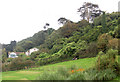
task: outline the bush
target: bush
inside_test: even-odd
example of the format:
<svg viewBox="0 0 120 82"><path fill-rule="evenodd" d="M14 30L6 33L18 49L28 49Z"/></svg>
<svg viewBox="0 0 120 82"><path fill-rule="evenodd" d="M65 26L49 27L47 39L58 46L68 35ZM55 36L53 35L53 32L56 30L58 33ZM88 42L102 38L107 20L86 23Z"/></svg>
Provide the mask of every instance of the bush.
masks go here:
<svg viewBox="0 0 120 82"><path fill-rule="evenodd" d="M49 56L49 54L42 52L44 53L42 53L37 57L40 58L44 58L48 56Z"/></svg>
<svg viewBox="0 0 120 82"><path fill-rule="evenodd" d="M22 53L20 53L19 56L23 58L26 57L26 54Z"/></svg>
<svg viewBox="0 0 120 82"><path fill-rule="evenodd" d="M91 43L90 43L88 48L86 50L85 55L87 55L87 57L95 57L98 53L97 43L93 42Z"/></svg>
<svg viewBox="0 0 120 82"><path fill-rule="evenodd" d="M99 51L101 51L106 52L107 50L108 41L112 39L112 36L111 36L106 33L101 35L98 37L98 47Z"/></svg>
<svg viewBox="0 0 120 82"><path fill-rule="evenodd" d="M78 73L71 74L66 80L85 80L84 74L80 72L76 72Z"/></svg>
<svg viewBox="0 0 120 82"><path fill-rule="evenodd" d="M99 52L98 56L99 54L98 59L95 66L98 71L103 71L109 69L110 71L110 69L115 73L118 75L120 74L120 65L118 61L116 61L116 57L118 53L118 50L115 50L111 49L107 51L106 54L102 52Z"/></svg>
<svg viewBox="0 0 120 82"><path fill-rule="evenodd" d="M42 72L44 73L40 74L41 75L37 77L36 80L64 80L64 77L61 75L57 73L52 73L54 72L50 73L52 72Z"/></svg>
<svg viewBox="0 0 120 82"><path fill-rule="evenodd" d="M5 71L11 71L18 70L25 69L25 67L30 68L28 67L34 66L34 62L30 60L28 60L24 61L22 58L18 57L19 58L12 59L14 60L9 63L5 64L3 64L3 68L2 66L4 72Z"/></svg>
<svg viewBox="0 0 120 82"><path fill-rule="evenodd" d="M60 67L57 71L57 73L65 77L65 78L69 77L70 74L68 69L64 67Z"/></svg>
<svg viewBox="0 0 120 82"><path fill-rule="evenodd" d="M67 68L64 68L62 67L58 69L57 72L48 72L44 71L41 75L36 78L36 80L65 80L69 75L69 70L68 72Z"/></svg>
<svg viewBox="0 0 120 82"><path fill-rule="evenodd" d="M50 72L44 71L41 75L36 78L36 80L111 80L115 78L116 78L116 74L113 72L115 71L109 68L104 70L100 70L100 71L95 68L91 68L85 71L79 71L73 72L71 73L67 68L63 67L61 68L60 68L55 72Z"/></svg>
<svg viewBox="0 0 120 82"><path fill-rule="evenodd" d="M111 80L117 77L116 76L116 75L113 70L109 68L104 70L101 70L99 71L93 68L89 69L86 71L85 77L85 80ZM86 76L87 73L87 78Z"/></svg>
<svg viewBox="0 0 120 82"><path fill-rule="evenodd" d="M4 64L6 63L2 64L2 71L4 72L9 70L8 65L9 64Z"/></svg>
<svg viewBox="0 0 120 82"><path fill-rule="evenodd" d="M117 55L115 50L111 50L113 49L109 50L108 51L106 54L101 51L100 53L99 51L98 58L98 59L96 63L96 68L99 70L104 70L108 68L115 69L113 68L115 64L116 55Z"/></svg>
<svg viewBox="0 0 120 82"><path fill-rule="evenodd" d="M9 58L8 57L7 62L11 62L13 59L14 58Z"/></svg>

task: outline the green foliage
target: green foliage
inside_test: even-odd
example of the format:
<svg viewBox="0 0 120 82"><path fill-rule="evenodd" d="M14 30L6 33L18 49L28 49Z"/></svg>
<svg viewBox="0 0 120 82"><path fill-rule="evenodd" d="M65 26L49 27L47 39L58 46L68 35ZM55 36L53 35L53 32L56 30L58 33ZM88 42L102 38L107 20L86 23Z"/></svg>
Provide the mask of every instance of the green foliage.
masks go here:
<svg viewBox="0 0 120 82"><path fill-rule="evenodd" d="M6 61L7 57L7 53L5 48L3 49L2 50L2 63L4 63Z"/></svg>
<svg viewBox="0 0 120 82"><path fill-rule="evenodd" d="M18 70L25 69L26 66L27 68L33 66L34 66L34 62L30 60L28 60L24 61L22 58L18 57L18 58L11 59L13 60L9 63L8 64L4 63L2 68L4 69L1 71L13 71Z"/></svg>
<svg viewBox="0 0 120 82"><path fill-rule="evenodd" d="M47 72L45 71L36 78L38 80L111 80L117 77L116 76L116 75L113 70L109 69L99 71L93 68L91 68L82 72L81 71L77 72L79 71L72 73L70 73L70 70L64 67L65 68L61 67L63 68L59 68L57 71L53 72Z"/></svg>
<svg viewBox="0 0 120 82"><path fill-rule="evenodd" d="M11 62L13 59L14 58L9 58L8 57L7 62Z"/></svg>
<svg viewBox="0 0 120 82"><path fill-rule="evenodd" d="M43 30L38 32L38 33L35 34L31 37L30 37L18 42L16 46L15 51L20 51L18 52L23 51L27 51L27 50L36 46L38 46L42 44L43 44L46 39L54 30L55 29L49 28L48 29L43 31Z"/></svg>
<svg viewBox="0 0 120 82"><path fill-rule="evenodd" d="M106 21L106 16L105 12L103 12L102 19L102 33L106 33L107 32Z"/></svg>
<svg viewBox="0 0 120 82"><path fill-rule="evenodd" d="M98 38L98 47L99 51L101 51L106 52L107 50L108 41L112 39L112 36L109 35L105 33L105 34L100 35Z"/></svg>
<svg viewBox="0 0 120 82"><path fill-rule="evenodd" d="M58 69L56 73L60 74L60 75L64 76L64 78L70 77L69 76L70 74L67 68L65 67L62 67L58 68Z"/></svg>
<svg viewBox="0 0 120 82"><path fill-rule="evenodd" d="M61 49L63 48L63 45L54 45L50 51L49 53L52 54L56 53Z"/></svg>
<svg viewBox="0 0 120 82"><path fill-rule="evenodd" d="M59 29L60 31L60 35L64 37L68 38L73 35L72 34L72 33L78 30L78 26L77 28L75 23L67 22L64 26Z"/></svg>
<svg viewBox="0 0 120 82"><path fill-rule="evenodd" d="M36 80L64 80L64 76L60 75L59 73L49 72L43 72L41 75L36 78Z"/></svg>
<svg viewBox="0 0 120 82"><path fill-rule="evenodd" d="M100 16L98 17L96 17L93 22L94 25L97 26L101 25L102 17Z"/></svg>
<svg viewBox="0 0 120 82"><path fill-rule="evenodd" d="M6 52L13 52L16 45L16 41L11 41L10 44L4 44L2 45L2 49L4 49L5 47Z"/></svg>
<svg viewBox="0 0 120 82"><path fill-rule="evenodd" d="M74 64L75 65L71 65L70 68L70 70L74 70L78 69L78 66Z"/></svg>
<svg viewBox="0 0 120 82"><path fill-rule="evenodd" d="M91 26L87 26L89 27L84 28L83 32L84 30L83 34L84 35L79 38L82 40L84 40L88 42L96 41L98 36L100 35L101 31L101 29L99 28L92 28Z"/></svg>
<svg viewBox="0 0 120 82"><path fill-rule="evenodd" d="M85 78L84 74L80 72L76 72L76 73L70 75L66 80L85 80Z"/></svg>
<svg viewBox="0 0 120 82"><path fill-rule="evenodd" d="M20 53L19 56L23 58L27 57L26 56L26 54L22 53Z"/></svg>
<svg viewBox="0 0 120 82"><path fill-rule="evenodd" d="M15 49L16 52L22 52L26 50L21 46L18 46L18 44Z"/></svg>
<svg viewBox="0 0 120 82"><path fill-rule="evenodd" d="M116 57L118 54L118 50L115 50L111 49L107 51L106 54L102 52L99 52L98 57L96 64L96 68L98 71L103 70L110 69L114 71L112 72L119 73L119 69L120 70L118 65L119 65L117 61L116 62Z"/></svg>
<svg viewBox="0 0 120 82"><path fill-rule="evenodd" d="M42 53L37 57L39 58L43 58L48 56L50 55L46 53Z"/></svg>
<svg viewBox="0 0 120 82"><path fill-rule="evenodd" d="M52 49L52 48L54 44L55 41L56 43L56 40L62 38L62 36L60 34L60 30L57 30L55 31L50 35L46 38L44 45L44 48L51 49Z"/></svg>
<svg viewBox="0 0 120 82"><path fill-rule="evenodd" d="M86 20L82 20L77 23L79 25L77 26L81 28L85 27L89 25L89 22Z"/></svg>
<svg viewBox="0 0 120 82"><path fill-rule="evenodd" d="M86 41L80 40L76 43L75 48L76 50L74 54L72 55L75 56L79 56L79 57L84 54L84 51L88 48L87 43Z"/></svg>
<svg viewBox="0 0 120 82"><path fill-rule="evenodd" d="M30 58L31 60L35 61L35 58L37 58L37 56L41 53L38 51L31 53Z"/></svg>
<svg viewBox="0 0 120 82"><path fill-rule="evenodd" d="M84 74L85 76L85 80L111 80L117 77L116 76L116 75L113 70L109 69L110 68L103 70L99 71L95 69L91 68L92 69L88 69Z"/></svg>

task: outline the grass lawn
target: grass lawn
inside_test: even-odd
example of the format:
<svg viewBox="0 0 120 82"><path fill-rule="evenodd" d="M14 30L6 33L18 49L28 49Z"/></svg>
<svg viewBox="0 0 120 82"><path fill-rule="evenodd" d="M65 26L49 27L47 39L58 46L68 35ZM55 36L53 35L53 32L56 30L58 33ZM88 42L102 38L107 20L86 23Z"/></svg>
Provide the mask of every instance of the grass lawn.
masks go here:
<svg viewBox="0 0 120 82"><path fill-rule="evenodd" d="M85 69L85 70L93 66L94 66L95 60L96 62L96 57L92 58L86 58L77 60L73 60L59 63L53 64L51 64L35 68L29 69L24 70L14 71L3 72L2 75L2 79L5 80L35 80L37 76L43 72L44 71L52 72L56 71L59 67L67 67L68 68L72 65L76 65L77 67Z"/></svg>

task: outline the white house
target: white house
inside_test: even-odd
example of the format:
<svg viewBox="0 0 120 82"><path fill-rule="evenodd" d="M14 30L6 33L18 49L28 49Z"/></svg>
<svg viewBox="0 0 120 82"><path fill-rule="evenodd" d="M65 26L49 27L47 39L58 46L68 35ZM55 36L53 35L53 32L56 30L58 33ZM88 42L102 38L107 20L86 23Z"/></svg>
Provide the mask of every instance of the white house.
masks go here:
<svg viewBox="0 0 120 82"><path fill-rule="evenodd" d="M28 56L32 54L30 53L40 50L36 48L35 48L31 48L33 49L30 49L26 52L24 53Z"/></svg>
<svg viewBox="0 0 120 82"><path fill-rule="evenodd" d="M8 54L9 56L9 58L14 58L18 57L16 53L12 52Z"/></svg>

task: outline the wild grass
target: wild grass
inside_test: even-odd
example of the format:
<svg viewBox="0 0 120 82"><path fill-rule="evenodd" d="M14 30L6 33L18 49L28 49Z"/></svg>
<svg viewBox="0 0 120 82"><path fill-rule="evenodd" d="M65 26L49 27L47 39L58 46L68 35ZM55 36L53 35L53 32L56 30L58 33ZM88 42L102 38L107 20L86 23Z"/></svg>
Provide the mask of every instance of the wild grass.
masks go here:
<svg viewBox="0 0 120 82"><path fill-rule="evenodd" d="M18 71L13 71L3 72L2 75L2 79L5 80L21 80L22 79L35 80L37 76L38 76L44 72L45 71L51 73L53 73L57 70L62 67L64 68L65 67L71 69L75 69L77 67L80 68L84 68L85 70L91 67L93 67L96 60L96 57L92 58L86 58L77 60L73 60L59 63L46 65L45 66L35 67L37 68L28 69L24 70L26 69ZM76 66L75 68L74 65ZM71 67L72 65L73 67Z"/></svg>

